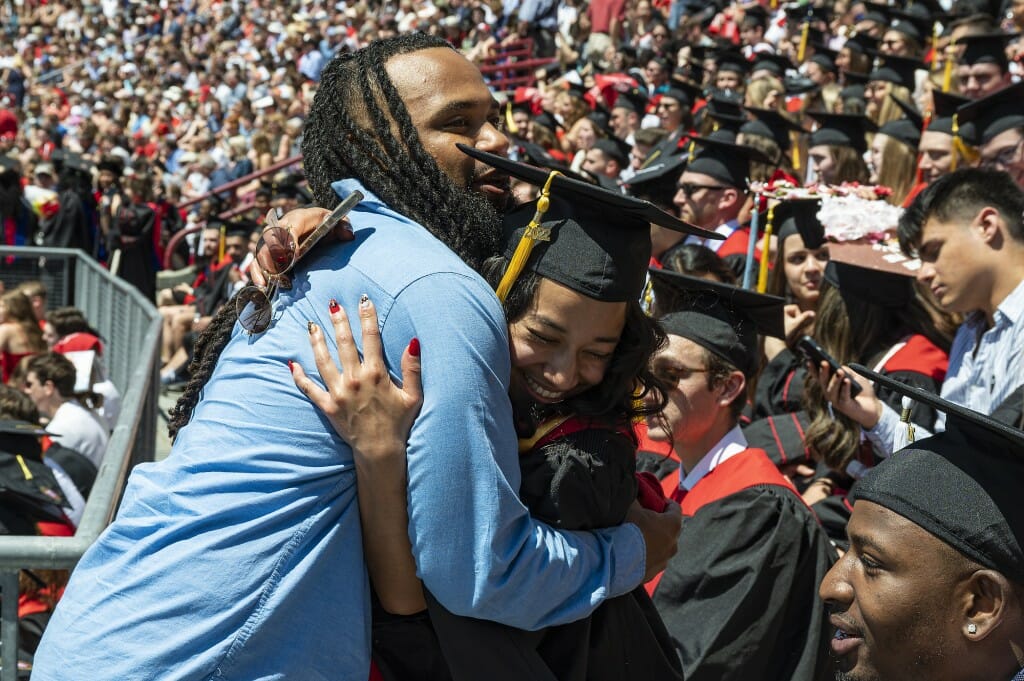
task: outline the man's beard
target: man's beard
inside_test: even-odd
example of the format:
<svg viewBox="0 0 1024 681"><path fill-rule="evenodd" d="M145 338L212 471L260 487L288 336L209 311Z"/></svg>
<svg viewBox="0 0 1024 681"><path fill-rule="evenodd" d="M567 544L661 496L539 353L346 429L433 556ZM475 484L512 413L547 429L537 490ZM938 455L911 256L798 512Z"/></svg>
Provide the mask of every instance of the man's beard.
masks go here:
<svg viewBox="0 0 1024 681"><path fill-rule="evenodd" d="M424 224L426 228L453 251L472 268L479 272L487 258L500 254L502 247L502 216L489 199L477 191L457 186L449 180L450 190L455 196L461 215L455 224Z"/></svg>

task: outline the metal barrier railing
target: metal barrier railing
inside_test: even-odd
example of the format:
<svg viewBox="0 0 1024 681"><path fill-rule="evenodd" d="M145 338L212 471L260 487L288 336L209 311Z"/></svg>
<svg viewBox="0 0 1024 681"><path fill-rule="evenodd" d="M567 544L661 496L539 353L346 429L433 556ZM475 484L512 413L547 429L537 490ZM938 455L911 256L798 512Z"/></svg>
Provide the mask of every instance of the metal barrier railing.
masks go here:
<svg viewBox="0 0 1024 681"><path fill-rule="evenodd" d="M2 595L1 617L0 681L15 681L17 677L18 625L17 612L18 574L21 569L71 569L110 522L116 511L128 473L136 463L153 460L155 453L159 387L157 359L160 348L161 318L153 304L129 284L112 276L82 251L67 249L47 249L24 247L0 247L0 279L8 289L25 280L38 279L48 285L51 306L76 305L106 341L105 360L112 380L122 394L122 408L75 535L70 537L0 536L0 587Z"/></svg>

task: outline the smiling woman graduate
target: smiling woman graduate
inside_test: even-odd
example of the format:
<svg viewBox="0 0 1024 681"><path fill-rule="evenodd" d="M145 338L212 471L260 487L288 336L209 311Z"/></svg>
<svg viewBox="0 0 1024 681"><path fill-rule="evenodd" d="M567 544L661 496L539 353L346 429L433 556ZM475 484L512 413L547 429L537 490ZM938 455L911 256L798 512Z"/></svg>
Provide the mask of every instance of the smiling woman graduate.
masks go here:
<svg viewBox="0 0 1024 681"><path fill-rule="evenodd" d="M644 315L639 305L651 252L650 223L711 238L716 236L681 222L648 203L461 145L464 152L516 178L543 188L540 198L511 211L505 218L505 253L485 261L482 272L503 302L508 322L512 361L510 392L520 443L520 496L535 518L569 531L620 526L640 493L658 488L637 480L632 419L658 410L665 401L647 362L665 337L653 320ZM425 589L419 597L403 513L397 513L387 533L364 532L368 555L387 555L388 560L369 561L371 579L383 603L396 612L414 613L426 606L430 616L395 617L379 612L375 615L375 660L385 679L480 679L682 679L679 663L663 625L643 588L604 603L591 617L540 632L527 632L453 614L439 605ZM380 451L380 429L362 419L346 419L341 413L354 408L338 395L344 381L333 381L326 350L317 353L319 370L330 392L324 392L297 370L296 382L317 403L360 458L361 441ZM406 507L405 490L393 483L405 474L405 440L400 438L388 453L395 476L359 477L360 494L371 494L375 504L367 512L382 515ZM348 320L338 311L334 313L340 355L344 351ZM442 657L449 671L424 668L424 663ZM410 654L410 640L423 644ZM648 397L648 402L636 401L636 391ZM395 409L394 423L404 423Z"/></svg>

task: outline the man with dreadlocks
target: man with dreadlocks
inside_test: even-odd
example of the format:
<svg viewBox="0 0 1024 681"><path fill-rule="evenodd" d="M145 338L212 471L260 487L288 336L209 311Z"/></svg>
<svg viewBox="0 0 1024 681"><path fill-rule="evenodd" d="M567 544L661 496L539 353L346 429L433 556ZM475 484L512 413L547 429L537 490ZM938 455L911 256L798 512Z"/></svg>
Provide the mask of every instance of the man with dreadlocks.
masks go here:
<svg viewBox="0 0 1024 681"><path fill-rule="evenodd" d="M508 181L456 150L456 142L501 154L508 142L494 126L498 110L478 71L445 42L425 35L407 35L373 44L361 52L339 56L326 67L308 118L303 145L307 176L318 203L329 208L356 189L366 197L350 215L356 245L337 244L312 254L275 301L274 324L262 335L246 336L226 313L218 316L197 353L206 356L173 419L179 435L167 460L138 466L131 476L118 517L80 562L35 657L34 679L152 679L172 675L177 679L367 679L369 662L370 600L362 549L352 452L293 383L286 360L314 365L306 330L330 324L329 300L357 310L363 293L373 297L381 318L381 343L393 368L414 337L422 349L424 406L411 432L408 449L409 532L420 578L437 601L452 612L531 629L578 620L607 598L626 594L664 565L675 548L679 514L637 511L619 528L567 534L531 519L518 497L517 446L508 398L509 352L503 311L490 288L472 268L499 250L498 214L487 198L504 203Z"/></svg>

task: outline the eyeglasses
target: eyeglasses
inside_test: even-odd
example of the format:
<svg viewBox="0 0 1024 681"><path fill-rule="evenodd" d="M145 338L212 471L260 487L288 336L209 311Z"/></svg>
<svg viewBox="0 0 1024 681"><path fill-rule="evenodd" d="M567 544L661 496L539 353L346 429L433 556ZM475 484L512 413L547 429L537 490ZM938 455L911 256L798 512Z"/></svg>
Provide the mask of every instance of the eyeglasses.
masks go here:
<svg viewBox="0 0 1024 681"><path fill-rule="evenodd" d="M273 299L279 289L291 289L291 282L287 274L306 253L341 221L350 210L364 198L360 191L354 191L331 212L301 244L297 244L290 231L278 223L278 209L271 210L267 216L268 227L264 230L257 245L254 264L260 268L267 282L265 287L249 285L241 289L236 297L235 307L239 322L246 331L253 334L263 333L271 326L273 318Z"/></svg>
<svg viewBox="0 0 1024 681"><path fill-rule="evenodd" d="M680 381L688 379L694 374L707 373L710 369L702 368L696 368L679 365L681 366L656 366L651 370L654 376L669 388L676 386Z"/></svg>
<svg viewBox="0 0 1024 681"><path fill-rule="evenodd" d="M729 188L724 186L708 185L703 185L691 183L679 183L678 188L685 196L690 197L700 190L707 190L711 191L716 190L723 190Z"/></svg>
<svg viewBox="0 0 1024 681"><path fill-rule="evenodd" d="M1021 150L1024 145L1024 138L1016 144L1012 146L1003 148L994 154L987 154L981 160L979 165L982 169L991 170L1000 170L1004 171L1020 161Z"/></svg>

